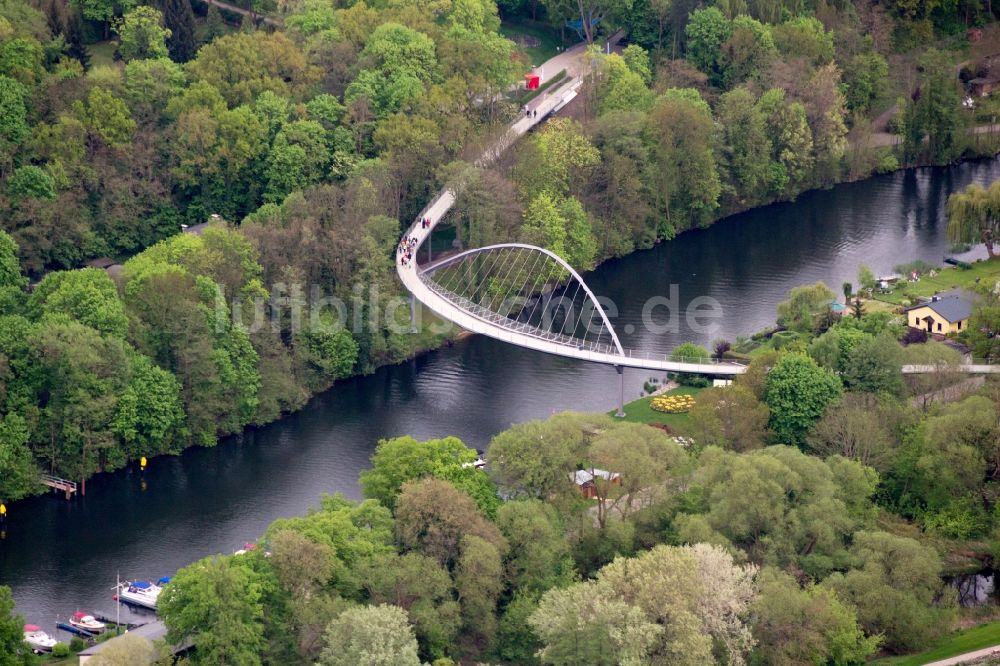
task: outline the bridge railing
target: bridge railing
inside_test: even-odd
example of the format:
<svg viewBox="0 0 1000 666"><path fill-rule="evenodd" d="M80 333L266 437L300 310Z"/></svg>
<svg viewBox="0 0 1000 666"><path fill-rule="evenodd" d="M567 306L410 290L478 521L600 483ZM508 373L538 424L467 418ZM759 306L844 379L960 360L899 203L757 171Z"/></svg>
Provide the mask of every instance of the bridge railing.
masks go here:
<svg viewBox="0 0 1000 666"><path fill-rule="evenodd" d="M556 332L548 331L536 327L526 322L520 322L488 309L468 299L442 287L422 273L419 278L431 290L452 304L480 320L514 333L596 354L622 357L614 345L610 344L584 340ZM677 356L670 353L644 351L625 348L624 356L645 361L670 362L698 365L729 365L746 366L748 362L740 360L682 356Z"/></svg>

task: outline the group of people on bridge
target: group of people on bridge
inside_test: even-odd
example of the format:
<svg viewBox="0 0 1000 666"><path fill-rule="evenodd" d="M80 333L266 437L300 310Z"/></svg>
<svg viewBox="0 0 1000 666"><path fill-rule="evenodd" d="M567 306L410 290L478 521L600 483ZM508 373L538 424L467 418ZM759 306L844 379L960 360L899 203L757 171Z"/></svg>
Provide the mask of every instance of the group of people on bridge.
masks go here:
<svg viewBox="0 0 1000 666"><path fill-rule="evenodd" d="M413 251L416 247L418 243L418 239L415 237L409 237L402 240L398 246L397 252L400 256L400 262L402 266L406 266L409 262L413 260Z"/></svg>

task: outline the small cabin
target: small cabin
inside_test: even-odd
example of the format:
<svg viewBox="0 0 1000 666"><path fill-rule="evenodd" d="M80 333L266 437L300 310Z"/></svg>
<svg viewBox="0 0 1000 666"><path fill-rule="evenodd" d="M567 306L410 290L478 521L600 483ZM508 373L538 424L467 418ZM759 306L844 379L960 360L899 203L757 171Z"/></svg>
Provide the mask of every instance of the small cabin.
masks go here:
<svg viewBox="0 0 1000 666"><path fill-rule="evenodd" d="M992 92L1000 87L1000 78L990 77L979 77L970 80L968 83L969 87L969 92L972 96L985 97L989 96Z"/></svg>
<svg viewBox="0 0 1000 666"><path fill-rule="evenodd" d="M595 481L600 478L613 485L620 485L621 481L620 474L595 468L589 468L591 469L579 470L569 475L571 479L586 499L593 499L597 497L597 490L595 486Z"/></svg>
<svg viewBox="0 0 1000 666"><path fill-rule="evenodd" d="M972 308L971 303L960 296L954 295L943 297L934 297L931 301L913 306L906 310L907 322L909 326L925 331L931 334L944 335L951 333L958 333L966 329Z"/></svg>

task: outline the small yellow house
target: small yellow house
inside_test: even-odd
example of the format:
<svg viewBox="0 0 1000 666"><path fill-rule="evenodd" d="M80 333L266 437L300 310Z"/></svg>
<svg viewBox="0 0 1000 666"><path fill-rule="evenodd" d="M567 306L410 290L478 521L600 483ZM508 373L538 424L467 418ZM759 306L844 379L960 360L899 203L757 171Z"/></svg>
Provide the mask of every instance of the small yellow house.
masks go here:
<svg viewBox="0 0 1000 666"><path fill-rule="evenodd" d="M939 298L935 297L932 301L911 307L906 310L908 325L934 334L944 335L963 331L968 325L968 320L971 313L971 304L961 297L953 295Z"/></svg>

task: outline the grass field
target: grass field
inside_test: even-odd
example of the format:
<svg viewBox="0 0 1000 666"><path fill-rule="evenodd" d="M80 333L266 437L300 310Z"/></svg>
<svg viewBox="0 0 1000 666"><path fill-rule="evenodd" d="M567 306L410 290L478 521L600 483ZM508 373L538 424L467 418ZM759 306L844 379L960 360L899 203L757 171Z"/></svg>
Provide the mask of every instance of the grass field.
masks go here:
<svg viewBox="0 0 1000 666"><path fill-rule="evenodd" d="M521 47L531 60L532 66L537 66L556 55L558 47L562 47L561 38L559 32L553 28L541 26L533 26L520 23L512 23L504 22L500 27L501 34L517 42L516 37L522 35L538 40L538 46L525 46Z"/></svg>
<svg viewBox="0 0 1000 666"><path fill-rule="evenodd" d="M982 625L952 634L946 637L935 647L927 651L914 655L910 655L880 659L871 663L881 666L921 666L928 663L1000 644L1000 621Z"/></svg>
<svg viewBox="0 0 1000 666"><path fill-rule="evenodd" d="M656 423L668 425L674 428L682 428L690 422L688 413L678 414L669 414L653 410L650 406L653 396L648 396L626 404L624 408L626 415L624 421L643 423ZM661 395L668 395L689 394L694 396L706 389L681 386ZM614 415L616 410L611 410L609 414Z"/></svg>
<svg viewBox="0 0 1000 666"><path fill-rule="evenodd" d="M991 282L1000 279L1000 258L973 263L969 269L964 269L950 266L940 270L935 277L922 276L918 283L905 283L905 288L897 289L890 293L877 295L877 300L898 304L902 303L906 294L929 297L936 293L957 288L970 289L976 284L976 280Z"/></svg>

